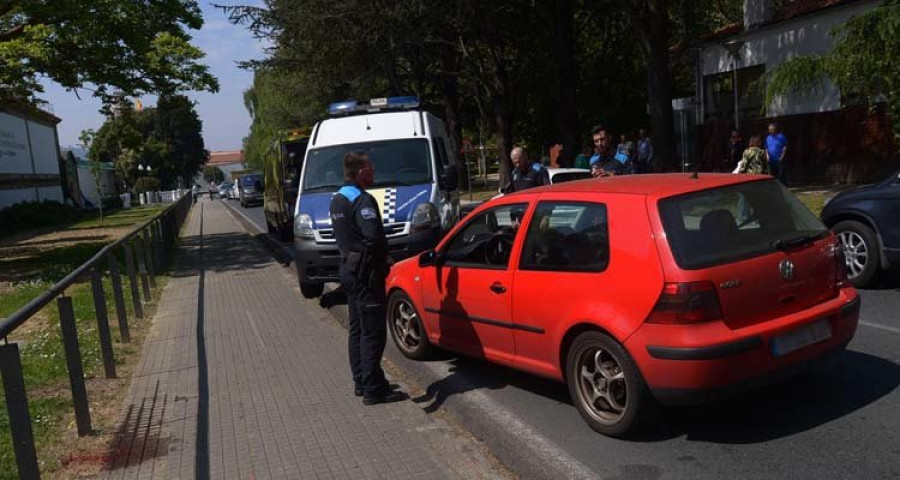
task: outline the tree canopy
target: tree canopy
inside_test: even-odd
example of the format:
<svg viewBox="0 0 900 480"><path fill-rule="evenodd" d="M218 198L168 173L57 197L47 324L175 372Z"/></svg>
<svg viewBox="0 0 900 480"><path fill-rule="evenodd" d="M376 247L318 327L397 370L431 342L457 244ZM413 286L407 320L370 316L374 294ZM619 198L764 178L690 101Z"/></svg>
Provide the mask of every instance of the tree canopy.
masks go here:
<svg viewBox="0 0 900 480"><path fill-rule="evenodd" d="M202 124L191 100L181 95L160 97L156 107L136 111L126 104L120 108L118 114L109 118L94 136L89 155L92 161L114 162L118 179L130 190L143 174L139 169L140 164L151 168L151 175L159 180L163 188L173 188L177 186L190 186L208 157L201 134Z"/></svg>
<svg viewBox="0 0 900 480"><path fill-rule="evenodd" d="M48 77L68 89L89 88L107 104L120 92L132 97L150 93L170 95L189 90L218 91L218 82L200 62L205 53L190 44L189 30L198 30L204 22L197 1L177 0L133 1L129 0L0 0L0 96L23 98L34 101L42 89L38 81L42 77Z"/></svg>

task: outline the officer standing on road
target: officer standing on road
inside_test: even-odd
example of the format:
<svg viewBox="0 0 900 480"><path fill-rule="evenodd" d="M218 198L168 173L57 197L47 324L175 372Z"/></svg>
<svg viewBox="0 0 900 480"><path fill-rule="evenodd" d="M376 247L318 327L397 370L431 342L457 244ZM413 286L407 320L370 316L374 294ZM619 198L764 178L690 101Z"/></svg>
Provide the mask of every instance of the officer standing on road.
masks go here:
<svg viewBox="0 0 900 480"><path fill-rule="evenodd" d="M356 396L362 396L365 406L402 400L406 398L403 393L391 390L380 364L386 343L386 311L385 278L392 262L387 253L387 243L379 207L374 197L364 190L374 184L374 165L364 152L348 152L343 158L345 184L331 200L330 215L341 258L340 273L341 283L347 294L349 314L349 358L355 386L354 392Z"/></svg>
<svg viewBox="0 0 900 480"><path fill-rule="evenodd" d="M538 162L531 163L522 147L516 147L512 149L510 156L514 167L511 173L511 182L503 189L503 193L510 193L523 190L534 187L546 185L550 185L549 172Z"/></svg>

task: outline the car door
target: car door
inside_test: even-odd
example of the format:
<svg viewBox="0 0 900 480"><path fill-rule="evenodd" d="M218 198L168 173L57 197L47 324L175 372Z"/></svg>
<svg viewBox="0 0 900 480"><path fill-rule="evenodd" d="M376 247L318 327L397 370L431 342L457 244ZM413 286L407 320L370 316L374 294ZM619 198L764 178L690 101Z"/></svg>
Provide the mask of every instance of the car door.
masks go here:
<svg viewBox="0 0 900 480"><path fill-rule="evenodd" d="M897 172L874 193L874 198L876 207L872 213L878 225L886 249L893 253L892 257L900 255L900 172Z"/></svg>
<svg viewBox="0 0 900 480"><path fill-rule="evenodd" d="M437 328L442 346L478 357L488 357L500 360L511 360L514 354L511 305L512 276L510 264L518 233L518 227L528 203L514 203L496 206L471 218L445 243L440 252L443 262L436 267L423 272L423 301L426 314Z"/></svg>

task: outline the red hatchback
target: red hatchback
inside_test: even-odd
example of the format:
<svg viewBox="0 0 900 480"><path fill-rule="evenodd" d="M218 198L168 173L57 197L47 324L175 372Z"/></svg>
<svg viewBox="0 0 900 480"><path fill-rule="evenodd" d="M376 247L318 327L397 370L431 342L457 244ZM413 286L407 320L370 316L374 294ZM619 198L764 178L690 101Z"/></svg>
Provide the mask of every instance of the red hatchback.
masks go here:
<svg viewBox="0 0 900 480"><path fill-rule="evenodd" d="M655 406L699 402L785 377L820 357L844 349L856 331L860 299L847 279L837 240L802 203L771 177L721 174L627 176L581 181L528 190L486 202L452 230L434 250L395 265L388 279L388 325L394 342L407 357L420 359L436 346L565 382L578 411L594 430L614 437L631 432L652 416Z"/></svg>

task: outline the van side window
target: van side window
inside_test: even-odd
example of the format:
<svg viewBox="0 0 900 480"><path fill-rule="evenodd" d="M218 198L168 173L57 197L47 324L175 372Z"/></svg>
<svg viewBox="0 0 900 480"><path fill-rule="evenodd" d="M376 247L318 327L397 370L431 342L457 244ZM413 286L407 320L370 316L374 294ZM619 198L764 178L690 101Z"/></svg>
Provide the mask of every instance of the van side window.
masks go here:
<svg viewBox="0 0 900 480"><path fill-rule="evenodd" d="M519 269L524 270L557 271L568 272L601 272L607 268L610 257L608 233L608 219L606 206L602 204L575 202L540 202L530 223L526 236Z"/></svg>
<svg viewBox="0 0 900 480"><path fill-rule="evenodd" d="M442 137L438 137L438 142L440 146L442 165L445 167L449 166L450 162L450 155L449 151L446 147L445 141Z"/></svg>
<svg viewBox="0 0 900 480"><path fill-rule="evenodd" d="M443 148L442 140L438 137L432 137L432 146L435 156L437 171L439 175L443 172L443 169L447 164L446 154Z"/></svg>

